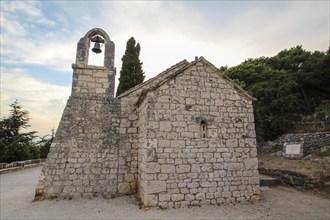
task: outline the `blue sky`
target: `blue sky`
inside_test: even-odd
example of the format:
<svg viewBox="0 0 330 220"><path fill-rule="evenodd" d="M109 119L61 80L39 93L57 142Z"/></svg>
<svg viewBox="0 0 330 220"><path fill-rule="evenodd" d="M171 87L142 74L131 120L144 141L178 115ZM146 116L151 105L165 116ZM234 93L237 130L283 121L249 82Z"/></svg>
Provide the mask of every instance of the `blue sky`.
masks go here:
<svg viewBox="0 0 330 220"><path fill-rule="evenodd" d="M184 59L191 61L197 56L203 56L218 67L223 65L234 66L249 58L254 58L262 56L272 56L284 49L288 49L297 45L302 45L304 49L311 51L319 50L324 51L330 46L329 23L329 1L142 1L1 1L1 118L8 116L9 105L17 99L26 110L30 111L32 130L38 130L40 135L49 134L52 128L57 128L61 115L71 91L72 70L71 65L75 61L76 44L91 28L98 27L104 29L115 43L115 65L117 69L117 86L121 62L127 41L132 35L141 46L141 52L140 56L147 79L151 78L172 65ZM90 58L90 64L99 65L102 61L101 55L95 55Z"/></svg>

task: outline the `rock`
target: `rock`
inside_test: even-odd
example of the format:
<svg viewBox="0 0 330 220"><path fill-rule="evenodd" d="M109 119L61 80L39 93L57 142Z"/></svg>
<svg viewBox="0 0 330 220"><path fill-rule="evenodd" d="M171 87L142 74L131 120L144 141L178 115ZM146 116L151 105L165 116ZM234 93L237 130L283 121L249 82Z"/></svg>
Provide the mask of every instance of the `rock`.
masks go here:
<svg viewBox="0 0 330 220"><path fill-rule="evenodd" d="M329 148L330 150L330 146L325 146L321 148L320 149L321 154L322 153L328 150Z"/></svg>
<svg viewBox="0 0 330 220"><path fill-rule="evenodd" d="M281 150L279 151L278 151L272 154L273 156L282 157L283 157L283 151Z"/></svg>
<svg viewBox="0 0 330 220"><path fill-rule="evenodd" d="M314 161L318 163L321 163L322 161L322 159L318 158L314 158L316 159L311 159Z"/></svg>
<svg viewBox="0 0 330 220"><path fill-rule="evenodd" d="M304 185L304 181L303 178L299 177L293 177L294 185L297 186L303 186Z"/></svg>
<svg viewBox="0 0 330 220"><path fill-rule="evenodd" d="M270 152L272 150L272 146L270 145L263 145L262 147L261 145L261 150L264 152Z"/></svg>
<svg viewBox="0 0 330 220"><path fill-rule="evenodd" d="M269 190L269 187L267 186L264 186L260 187L261 192L262 191L266 191Z"/></svg>
<svg viewBox="0 0 330 220"><path fill-rule="evenodd" d="M329 164L330 162L330 156L329 156L325 158Z"/></svg>
<svg viewBox="0 0 330 220"><path fill-rule="evenodd" d="M312 157L312 155L310 154L306 156L302 159L305 160L310 160Z"/></svg>

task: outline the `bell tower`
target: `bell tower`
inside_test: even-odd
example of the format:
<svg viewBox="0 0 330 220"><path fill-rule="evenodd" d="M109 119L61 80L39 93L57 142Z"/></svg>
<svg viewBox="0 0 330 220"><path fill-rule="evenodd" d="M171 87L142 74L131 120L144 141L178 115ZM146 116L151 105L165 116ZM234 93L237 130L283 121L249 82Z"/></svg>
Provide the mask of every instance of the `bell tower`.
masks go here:
<svg viewBox="0 0 330 220"><path fill-rule="evenodd" d="M114 44L103 30L99 28L94 28L78 41L77 47L76 60L72 65L73 73L72 91L62 115L61 119L40 177L36 190L35 199L54 198L58 197L62 198L102 196L106 198L123 193L131 193L130 188L125 191L120 190L119 183L124 185L124 173L119 173L119 148L120 142L119 131L121 112L120 101L114 97L114 84L116 71L114 67ZM89 51L91 43L95 43L92 52L101 53L104 49L104 66L96 66L88 65Z"/></svg>
<svg viewBox="0 0 330 220"><path fill-rule="evenodd" d="M114 97L114 89L116 69L114 67L114 58L115 46L113 41L111 41L107 33L103 30L99 28L94 28L87 32L85 36L81 38L77 45L76 60L74 64L72 64L73 72L72 96L77 97ZM101 48L104 44L104 66L96 66L88 65L89 51L92 42L96 43L93 49L93 52L98 53L102 52Z"/></svg>

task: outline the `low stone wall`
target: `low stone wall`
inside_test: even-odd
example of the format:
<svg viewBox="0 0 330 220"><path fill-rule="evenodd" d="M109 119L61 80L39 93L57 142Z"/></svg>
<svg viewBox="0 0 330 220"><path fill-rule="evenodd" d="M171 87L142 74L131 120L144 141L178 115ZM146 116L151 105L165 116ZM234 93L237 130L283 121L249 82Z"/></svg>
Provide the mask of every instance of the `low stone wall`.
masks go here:
<svg viewBox="0 0 330 220"><path fill-rule="evenodd" d="M21 161L17 161L10 163L0 163L0 174L6 173L23 169L25 168L34 167L41 165L45 162L45 159L34 159L32 160Z"/></svg>
<svg viewBox="0 0 330 220"><path fill-rule="evenodd" d="M321 184L319 180L311 177L307 175L301 173L290 171L285 170L269 169L261 167L258 168L260 174L268 175L274 177L278 178L280 182L294 187L308 189L317 188L321 186Z"/></svg>
<svg viewBox="0 0 330 220"><path fill-rule="evenodd" d="M272 145L282 145L286 142L297 142L302 143L303 141L303 155L307 155L316 150L320 149L320 148L325 146L330 145L330 132L318 132L314 133L297 133L285 134L281 136L276 140L272 142Z"/></svg>

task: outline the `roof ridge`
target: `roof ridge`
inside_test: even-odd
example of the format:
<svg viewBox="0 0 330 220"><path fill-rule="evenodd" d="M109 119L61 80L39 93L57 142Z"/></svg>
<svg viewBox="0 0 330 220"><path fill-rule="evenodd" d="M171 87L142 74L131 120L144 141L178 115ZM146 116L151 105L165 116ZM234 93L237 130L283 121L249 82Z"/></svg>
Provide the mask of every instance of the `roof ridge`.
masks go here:
<svg viewBox="0 0 330 220"><path fill-rule="evenodd" d="M184 64L187 65L191 63L185 59L181 61L168 68L164 71L153 77L144 82L143 82L128 90L118 96L117 98L120 98L127 95L136 90L144 86L165 75L176 68L182 66L182 68Z"/></svg>

